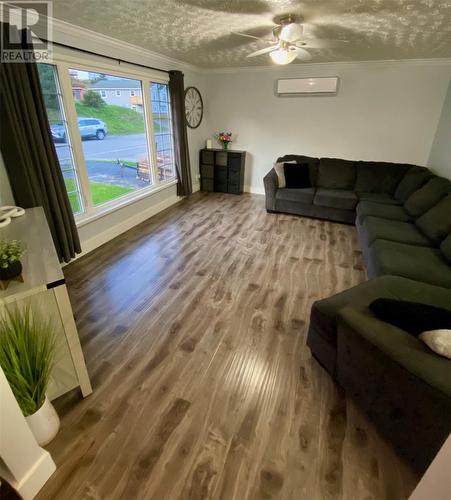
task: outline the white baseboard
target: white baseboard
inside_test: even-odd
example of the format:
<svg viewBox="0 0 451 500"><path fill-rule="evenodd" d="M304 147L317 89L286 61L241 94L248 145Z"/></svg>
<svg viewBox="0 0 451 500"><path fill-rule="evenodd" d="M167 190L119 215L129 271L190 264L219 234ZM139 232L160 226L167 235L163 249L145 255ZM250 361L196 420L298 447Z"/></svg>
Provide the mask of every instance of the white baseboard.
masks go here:
<svg viewBox="0 0 451 500"><path fill-rule="evenodd" d="M265 193L264 189L263 187L249 186L244 186L244 192L248 192L253 194L257 194L264 195Z"/></svg>
<svg viewBox="0 0 451 500"><path fill-rule="evenodd" d="M34 498L44 485L56 469L55 464L50 454L46 450L42 449L41 457L34 465L34 466L24 478L20 482L12 481L11 485L15 488L22 498L26 500Z"/></svg>
<svg viewBox="0 0 451 500"><path fill-rule="evenodd" d="M138 213L101 233L97 234L96 236L82 242L82 251L74 260L83 256L107 242L142 222L171 206L181 200L182 198L176 195L172 195L163 201L144 210Z"/></svg>

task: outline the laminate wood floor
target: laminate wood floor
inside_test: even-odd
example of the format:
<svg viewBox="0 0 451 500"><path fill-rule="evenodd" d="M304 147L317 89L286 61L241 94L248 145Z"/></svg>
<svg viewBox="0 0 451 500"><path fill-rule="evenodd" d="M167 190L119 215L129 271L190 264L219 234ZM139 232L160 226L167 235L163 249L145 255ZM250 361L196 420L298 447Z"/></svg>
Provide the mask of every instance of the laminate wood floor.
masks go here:
<svg viewBox="0 0 451 500"><path fill-rule="evenodd" d="M406 499L418 480L313 359L305 344L311 302L366 280L354 227L282 214L266 214L262 195L197 194L124 234L64 269L94 392L84 401L76 390L55 402L63 423L57 438L48 446L59 468L39 494L39 499L236 499L314 500L319 499Z"/></svg>

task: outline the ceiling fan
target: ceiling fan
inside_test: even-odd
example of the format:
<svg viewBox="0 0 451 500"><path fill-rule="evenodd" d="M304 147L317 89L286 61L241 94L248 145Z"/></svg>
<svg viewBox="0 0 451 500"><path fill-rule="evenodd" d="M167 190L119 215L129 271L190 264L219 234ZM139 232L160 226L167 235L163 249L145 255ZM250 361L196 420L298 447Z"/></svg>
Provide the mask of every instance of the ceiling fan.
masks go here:
<svg viewBox="0 0 451 500"><path fill-rule="evenodd" d="M233 32L234 34L245 37L260 40L271 43L271 46L258 50L247 55L248 59L265 54L269 54L273 62L280 65L284 65L293 62L296 58L303 61L308 61L313 58L306 48L319 49L339 46L347 42L343 40L334 40L318 39L304 34L304 26L299 22L303 19L292 14L276 17L273 22L277 25L272 29L273 39L260 37L240 32Z"/></svg>

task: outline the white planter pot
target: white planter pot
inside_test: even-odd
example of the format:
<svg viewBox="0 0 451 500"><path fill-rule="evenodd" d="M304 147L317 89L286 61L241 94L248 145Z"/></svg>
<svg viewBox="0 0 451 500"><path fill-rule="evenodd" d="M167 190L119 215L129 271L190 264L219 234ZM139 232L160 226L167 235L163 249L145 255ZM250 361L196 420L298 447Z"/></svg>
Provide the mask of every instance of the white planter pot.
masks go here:
<svg viewBox="0 0 451 500"><path fill-rule="evenodd" d="M60 420L52 404L46 396L45 400L40 409L33 414L25 418L36 440L41 447L49 443L57 434L60 426Z"/></svg>

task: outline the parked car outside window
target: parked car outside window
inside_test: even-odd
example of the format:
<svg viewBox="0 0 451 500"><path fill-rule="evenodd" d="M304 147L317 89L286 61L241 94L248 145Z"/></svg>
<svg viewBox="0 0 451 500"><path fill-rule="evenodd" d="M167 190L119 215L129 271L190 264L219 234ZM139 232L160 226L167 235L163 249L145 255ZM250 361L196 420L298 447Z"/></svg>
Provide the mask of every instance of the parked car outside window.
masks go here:
<svg viewBox="0 0 451 500"><path fill-rule="evenodd" d="M106 136L108 131L106 123L96 118L78 118L78 126L80 133L82 139L95 138L98 140L103 140ZM53 139L56 142L66 142L66 134L64 125L61 123L57 123L50 126Z"/></svg>

